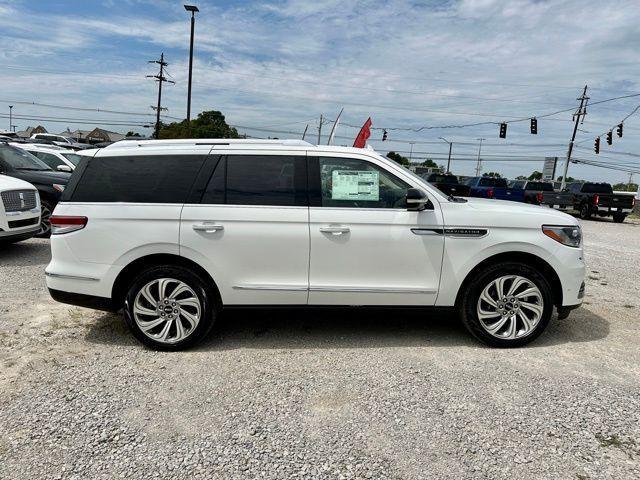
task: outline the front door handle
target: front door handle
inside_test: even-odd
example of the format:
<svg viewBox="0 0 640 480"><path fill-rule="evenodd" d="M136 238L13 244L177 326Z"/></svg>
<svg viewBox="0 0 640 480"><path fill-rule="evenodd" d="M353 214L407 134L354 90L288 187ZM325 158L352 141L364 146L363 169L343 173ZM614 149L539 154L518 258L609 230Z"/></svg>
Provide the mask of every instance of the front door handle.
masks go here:
<svg viewBox="0 0 640 480"><path fill-rule="evenodd" d="M194 224L192 227L194 231L209 233L213 233L224 230L224 226L216 223L203 222L199 224Z"/></svg>
<svg viewBox="0 0 640 480"><path fill-rule="evenodd" d="M350 232L350 228L345 226L326 226L324 227L320 227L320 232L325 233L329 233L333 235L340 235L345 234Z"/></svg>

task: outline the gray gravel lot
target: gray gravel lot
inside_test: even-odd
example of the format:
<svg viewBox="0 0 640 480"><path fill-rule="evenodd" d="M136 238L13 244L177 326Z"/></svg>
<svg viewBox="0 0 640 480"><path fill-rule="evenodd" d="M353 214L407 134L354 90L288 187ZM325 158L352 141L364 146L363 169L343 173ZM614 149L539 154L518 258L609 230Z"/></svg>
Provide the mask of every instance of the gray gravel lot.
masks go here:
<svg viewBox="0 0 640 480"><path fill-rule="evenodd" d="M0 250L0 478L278 478L322 478L487 479L504 478L623 479L640 478L640 337L639 314L640 223L584 222L588 268L586 304L564 321L554 320L546 333L531 347L514 350L492 350L474 342L453 317L441 315L426 319L424 312L320 311L238 311L225 313L209 339L197 349L180 353L157 353L143 348L126 332L120 317L54 303L45 292L43 270L49 258L48 241L32 240Z"/></svg>

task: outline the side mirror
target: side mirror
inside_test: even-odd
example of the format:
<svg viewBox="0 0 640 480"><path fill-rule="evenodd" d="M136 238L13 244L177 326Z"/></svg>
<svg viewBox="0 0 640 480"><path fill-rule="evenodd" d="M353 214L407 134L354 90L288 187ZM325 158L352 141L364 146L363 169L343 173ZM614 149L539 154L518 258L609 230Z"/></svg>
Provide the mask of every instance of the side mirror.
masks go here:
<svg viewBox="0 0 640 480"><path fill-rule="evenodd" d="M72 168L67 165L58 165L57 167L57 171L70 173L73 171Z"/></svg>
<svg viewBox="0 0 640 480"><path fill-rule="evenodd" d="M407 191L406 202L408 211L422 211L426 209L432 210L433 206L428 197L422 190L415 188L409 188Z"/></svg>

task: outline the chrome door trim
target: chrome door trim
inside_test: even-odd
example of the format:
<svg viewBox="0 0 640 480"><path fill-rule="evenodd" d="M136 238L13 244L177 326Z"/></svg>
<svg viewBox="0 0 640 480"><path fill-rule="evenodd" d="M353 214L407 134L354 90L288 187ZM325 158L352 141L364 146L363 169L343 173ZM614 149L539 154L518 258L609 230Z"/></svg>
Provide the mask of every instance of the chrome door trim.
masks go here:
<svg viewBox="0 0 640 480"><path fill-rule="evenodd" d="M308 289L313 292L334 292L357 293L396 293L419 294L433 294L437 293L437 289L426 289L419 287L412 288L412 287L405 288L389 287L368 287L346 286L327 286L320 285L316 286L312 286Z"/></svg>
<svg viewBox="0 0 640 480"><path fill-rule="evenodd" d="M48 272L45 272L45 275L49 277L56 278L75 280L95 281L99 281L99 279L97 278L84 276L72 275L60 274Z"/></svg>
<svg viewBox="0 0 640 480"><path fill-rule="evenodd" d="M308 287L305 285L293 285L271 284L241 284L239 285L234 285L232 288L236 290L255 290L278 291L307 291Z"/></svg>
<svg viewBox="0 0 640 480"><path fill-rule="evenodd" d="M419 235L442 235L454 238L482 238L489 234L488 229L475 227L451 227L447 228L411 228L412 233Z"/></svg>

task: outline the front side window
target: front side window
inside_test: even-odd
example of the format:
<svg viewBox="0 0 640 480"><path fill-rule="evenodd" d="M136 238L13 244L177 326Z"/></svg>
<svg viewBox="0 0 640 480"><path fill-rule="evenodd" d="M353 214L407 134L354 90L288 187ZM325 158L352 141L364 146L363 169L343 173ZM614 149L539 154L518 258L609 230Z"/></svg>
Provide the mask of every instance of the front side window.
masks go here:
<svg viewBox="0 0 640 480"><path fill-rule="evenodd" d="M49 166L48 166L32 154L20 149L5 145L0 145L0 159L12 169L19 170L32 170L36 171L43 170L51 170Z"/></svg>
<svg viewBox="0 0 640 480"><path fill-rule="evenodd" d="M55 170L58 166L66 164L62 160L55 156L55 155L43 152L31 152L51 168Z"/></svg>
<svg viewBox="0 0 640 480"><path fill-rule="evenodd" d="M205 160L206 155L141 155L137 156L95 157L90 159L73 193L71 201L78 202L118 202L141 203L185 203L197 175Z"/></svg>
<svg viewBox="0 0 640 480"><path fill-rule="evenodd" d="M284 206L307 206L306 179L306 158L292 155L228 155L220 159L200 203L209 204Z"/></svg>
<svg viewBox="0 0 640 480"><path fill-rule="evenodd" d="M329 157L323 157L318 160L320 179L320 206L327 207L368 208L406 208L406 199L407 191L410 185L383 169L367 161L356 159Z"/></svg>
<svg viewBox="0 0 640 480"><path fill-rule="evenodd" d="M82 158L81 156L76 154L70 153L62 153L63 156L77 167L79 164Z"/></svg>

